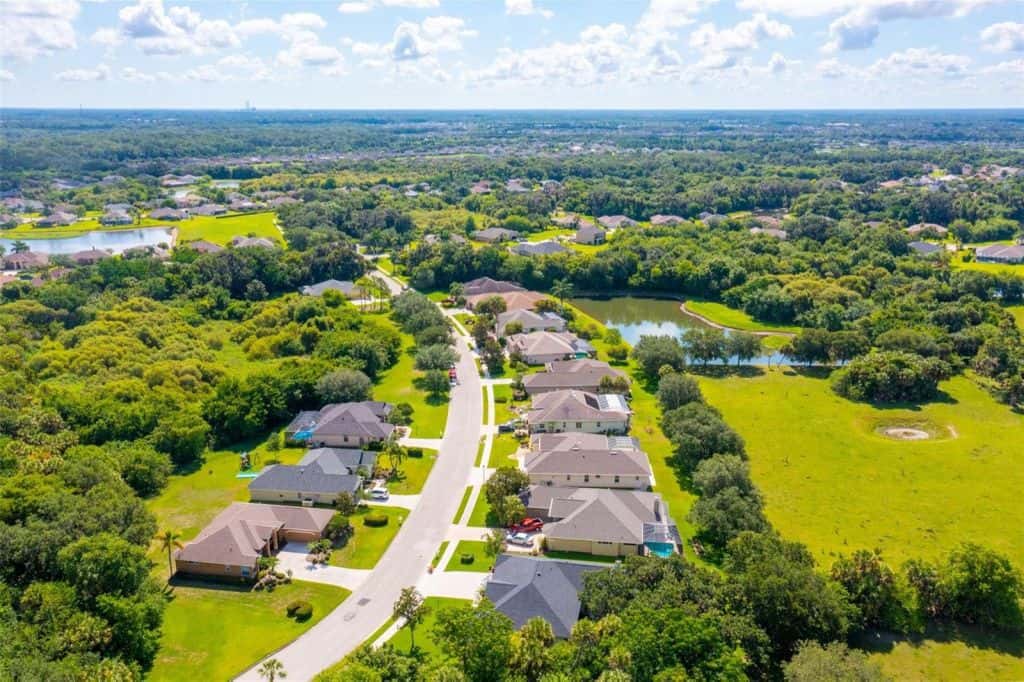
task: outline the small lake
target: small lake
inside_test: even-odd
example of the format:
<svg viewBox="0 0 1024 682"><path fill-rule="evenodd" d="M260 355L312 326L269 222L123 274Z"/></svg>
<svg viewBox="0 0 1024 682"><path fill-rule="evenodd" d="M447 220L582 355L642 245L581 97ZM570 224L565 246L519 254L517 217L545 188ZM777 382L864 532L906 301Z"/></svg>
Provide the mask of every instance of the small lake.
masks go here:
<svg viewBox="0 0 1024 682"><path fill-rule="evenodd" d="M51 238L19 239L0 238L0 246L4 247L7 253L12 252L14 241L22 241L29 245L31 251L54 255L69 254L92 249L99 249L118 254L129 248L140 246L155 246L162 243L173 246L174 236L172 227L152 227L150 228L110 230L96 230L69 237Z"/></svg>
<svg viewBox="0 0 1024 682"><path fill-rule="evenodd" d="M681 301L628 296L610 298L583 297L571 299L570 303L607 326L617 328L625 341L634 346L643 335L666 335L679 337L687 330L693 328L709 328L707 324L682 312L680 308ZM754 358L747 364L762 365L774 365L786 361L785 356L775 350ZM730 362L735 363L734 357Z"/></svg>

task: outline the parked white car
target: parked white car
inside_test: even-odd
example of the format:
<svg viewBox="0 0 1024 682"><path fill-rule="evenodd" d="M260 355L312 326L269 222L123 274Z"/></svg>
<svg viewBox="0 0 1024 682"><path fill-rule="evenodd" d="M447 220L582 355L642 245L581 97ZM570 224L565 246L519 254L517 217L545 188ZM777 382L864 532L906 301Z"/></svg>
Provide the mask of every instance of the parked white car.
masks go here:
<svg viewBox="0 0 1024 682"><path fill-rule="evenodd" d="M506 541L510 544L529 547L533 545L533 540L532 536L526 533L518 532L520 533L511 533L506 536Z"/></svg>
<svg viewBox="0 0 1024 682"><path fill-rule="evenodd" d="M378 486L373 488L369 492L369 498L372 500L389 500L390 494L387 488L382 486Z"/></svg>

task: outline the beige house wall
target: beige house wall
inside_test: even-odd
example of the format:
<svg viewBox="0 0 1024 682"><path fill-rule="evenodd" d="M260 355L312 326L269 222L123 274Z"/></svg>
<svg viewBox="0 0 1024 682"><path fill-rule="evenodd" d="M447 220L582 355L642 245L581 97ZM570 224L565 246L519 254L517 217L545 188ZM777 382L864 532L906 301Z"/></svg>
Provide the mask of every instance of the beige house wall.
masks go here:
<svg viewBox="0 0 1024 682"><path fill-rule="evenodd" d="M637 545L629 543L601 543L592 541L575 539L564 539L547 537L547 548L551 551L577 552L601 556L629 556L639 554Z"/></svg>
<svg viewBox="0 0 1024 682"><path fill-rule="evenodd" d="M276 503L294 503L301 502L306 499L311 499L315 504L330 505L334 505L337 499L337 494L331 493L320 493L300 494L295 491L259 489L261 490L250 490L250 498L253 502Z"/></svg>
<svg viewBox="0 0 1024 682"><path fill-rule="evenodd" d="M576 431L588 433L627 433L629 426L629 420L612 420L610 421L589 421L577 422L561 421L543 422L530 425L532 432L538 432L557 433L569 431Z"/></svg>
<svg viewBox="0 0 1024 682"><path fill-rule="evenodd" d="M248 566L216 564L183 561L177 560L175 564L176 572L193 575L227 578L236 578L240 580L254 579L258 568L255 563ZM248 568L250 575L243 575L243 568Z"/></svg>
<svg viewBox="0 0 1024 682"><path fill-rule="evenodd" d="M551 486L572 487L603 488L646 490L650 485L650 478L645 476L619 476L618 482L615 475L601 474L540 474L528 473L531 484Z"/></svg>

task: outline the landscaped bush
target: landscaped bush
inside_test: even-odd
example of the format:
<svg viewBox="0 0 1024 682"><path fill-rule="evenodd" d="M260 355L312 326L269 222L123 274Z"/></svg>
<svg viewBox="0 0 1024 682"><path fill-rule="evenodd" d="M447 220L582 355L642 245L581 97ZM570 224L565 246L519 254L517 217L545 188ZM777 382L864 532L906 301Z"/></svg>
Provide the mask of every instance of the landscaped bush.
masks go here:
<svg viewBox="0 0 1024 682"><path fill-rule="evenodd" d="M307 620L312 616L313 610L313 606L308 601L302 600L297 600L292 602L287 606L286 611L288 616L294 618L299 622Z"/></svg>
<svg viewBox="0 0 1024 682"><path fill-rule="evenodd" d="M460 564L467 565L474 563L475 559L474 555L470 553L462 553L460 556Z"/></svg>
<svg viewBox="0 0 1024 682"><path fill-rule="evenodd" d="M494 398L495 403L499 403L503 404L508 402L509 399L508 396L503 395L499 396L496 395Z"/></svg>
<svg viewBox="0 0 1024 682"><path fill-rule="evenodd" d="M424 453L423 448L417 447L408 447L406 451L407 456L413 458L422 458Z"/></svg>
<svg viewBox="0 0 1024 682"><path fill-rule="evenodd" d="M363 525L370 527L382 527L387 525L389 521L389 517L383 514L368 514L363 519Z"/></svg>

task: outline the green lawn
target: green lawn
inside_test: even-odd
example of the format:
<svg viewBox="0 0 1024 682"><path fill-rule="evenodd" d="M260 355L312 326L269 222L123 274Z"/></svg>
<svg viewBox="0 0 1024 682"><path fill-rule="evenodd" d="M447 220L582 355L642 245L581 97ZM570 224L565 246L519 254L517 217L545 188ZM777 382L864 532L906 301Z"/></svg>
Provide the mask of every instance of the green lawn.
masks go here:
<svg viewBox="0 0 1024 682"><path fill-rule="evenodd" d="M478 496L469 518L467 525L477 527L494 527L498 526L497 520L491 515L489 504L487 501L483 489Z"/></svg>
<svg viewBox="0 0 1024 682"><path fill-rule="evenodd" d="M575 234L574 230L567 228L552 228L542 231L530 233L525 236L528 242L537 242L554 239L561 236L569 236Z"/></svg>
<svg viewBox="0 0 1024 682"><path fill-rule="evenodd" d="M439 656L440 652L436 643L431 636L438 611L445 608L456 606L467 602L467 600L441 597L428 597L423 601L428 610L423 620L417 627L415 633L415 641L417 648L421 649L423 654L428 657ZM403 626L389 641L396 649L404 653L409 651L412 642L408 628Z"/></svg>
<svg viewBox="0 0 1024 682"><path fill-rule="evenodd" d="M912 557L935 558L962 541L979 542L1009 556L1019 566L1024 565L1024 533L1006 531L1024 527L1024 508L1019 499L1024 486L1024 418L1000 404L964 376L942 383L947 399L912 409L882 409L845 400L832 392L828 380L786 368L772 368L755 377L701 378L701 385L709 403L722 410L725 420L746 439L754 480L765 495L767 517L784 537L805 542L822 565L828 567L837 554L879 547L894 566ZM876 432L879 427L916 424L943 437L919 442L894 441Z"/></svg>
<svg viewBox="0 0 1024 682"><path fill-rule="evenodd" d="M978 261L963 262L959 257L955 256L951 261L951 268L956 269L972 270L994 274L1013 274L1024 277L1024 265L1020 264L988 263L976 262Z"/></svg>
<svg viewBox="0 0 1024 682"><path fill-rule="evenodd" d="M564 551L548 551L543 555L549 559L556 559L576 561L586 561L612 564L619 560L618 557L594 555L582 552Z"/></svg>
<svg viewBox="0 0 1024 682"><path fill-rule="evenodd" d="M441 544L438 549L433 558L431 565L435 567L437 566L444 554L449 544L449 540L444 540Z"/></svg>
<svg viewBox="0 0 1024 682"><path fill-rule="evenodd" d="M783 332L796 333L800 332L800 327L787 325L775 325L763 323L756 320L744 311L731 308L721 303L695 300L686 300L685 305L686 309L711 321L726 327L748 331L769 332Z"/></svg>
<svg viewBox="0 0 1024 682"><path fill-rule="evenodd" d="M634 362L630 360L619 367L631 375L633 382L631 388L632 398L630 404L633 411L630 434L638 440L643 451L648 454L655 480L654 491L661 495L684 540L686 557L693 561L703 563L693 552L685 540L693 536L696 529L685 519L697 498L691 489L689 480L678 476L666 459L672 455L673 447L660 429L660 409L656 396L642 379ZM567 304L567 308L572 309L577 319L588 326L592 325L604 333L607 327L575 307ZM609 345L601 338L595 338L590 340L598 351L598 358L608 361L607 350Z"/></svg>
<svg viewBox="0 0 1024 682"><path fill-rule="evenodd" d="M228 244L234 236L250 236L265 237L284 244L282 234L275 224L275 214L271 212L254 213L233 215L224 217L199 216L175 223L179 228L178 241L184 242L202 239L219 244Z"/></svg>
<svg viewBox="0 0 1024 682"><path fill-rule="evenodd" d="M521 406L525 403L517 403L512 400L513 391L511 386L506 384L495 384L493 388L495 400L495 422L499 424L508 421L518 418L519 415L514 412L512 408L516 406ZM504 398L504 402L500 401Z"/></svg>
<svg viewBox="0 0 1024 682"><path fill-rule="evenodd" d="M493 560L485 552L485 543L481 541L471 541L461 540L457 545L444 571L451 571L489 572ZM469 564L462 564L461 557L464 553L473 557L473 562Z"/></svg>
<svg viewBox="0 0 1024 682"><path fill-rule="evenodd" d="M51 227L39 227L32 223L23 223L13 228L2 231L5 237L13 239L52 239L78 236L87 232L96 231L128 231L146 227L168 227L178 224L144 218L139 223L128 225L105 226L100 224L97 216L83 218L72 225Z"/></svg>
<svg viewBox="0 0 1024 682"><path fill-rule="evenodd" d="M885 673L895 680L928 680L932 682L959 682L963 680L1024 681L1024 642L1019 638L990 634L974 628L960 627L950 631L932 626L925 634L905 637L882 634L877 636L865 636L856 643L871 654L871 659L880 665Z"/></svg>
<svg viewBox="0 0 1024 682"><path fill-rule="evenodd" d="M354 533L343 548L334 550L330 558L330 565L356 569L370 569L375 566L394 538L404 520L411 513L406 508L375 506L367 507L363 506L351 518ZM380 527L365 526L362 519L370 512L388 516L389 520L387 525Z"/></svg>
<svg viewBox="0 0 1024 682"><path fill-rule="evenodd" d="M350 594L347 590L334 586L296 581L270 592L249 590L234 586L187 582L176 585L164 615L159 651L152 670L146 678L155 682L184 680L228 680L240 673L267 655L298 637L340 604ZM298 622L286 616L286 605L297 599L305 600L313 604L313 617L304 622Z"/></svg>
<svg viewBox="0 0 1024 682"><path fill-rule="evenodd" d="M381 374L373 388L373 396L375 400L381 400L394 404L406 402L413 406L412 435L419 438L439 438L443 436L448 410L448 399L434 400L413 384L415 380L424 374L414 368L414 357L410 351L414 344L412 337L402 332L403 347L397 364ZM386 324L391 323L387 316L377 314L370 316Z"/></svg>
<svg viewBox="0 0 1024 682"><path fill-rule="evenodd" d="M463 514L470 497L472 490L472 486L467 486L465 490L458 508L452 523L455 524L460 520Z"/></svg>
<svg viewBox="0 0 1024 682"><path fill-rule="evenodd" d="M437 451L424 448L422 457L406 457L400 467L400 474L389 480L387 487L392 494L417 494L421 492L424 484L437 458ZM380 460L383 466L391 467L388 455L382 454Z"/></svg>
<svg viewBox="0 0 1024 682"><path fill-rule="evenodd" d="M513 455L518 451L519 443L512 434L504 433L495 436L493 442L489 460L488 467L495 468L503 466L517 466L517 463Z"/></svg>
<svg viewBox="0 0 1024 682"><path fill-rule="evenodd" d="M255 469L274 463L295 464L303 455L305 450L301 448L286 448L274 453L267 452L263 446L255 443L237 445L234 449L208 452L204 463L199 469L185 475L173 475L160 495L149 500L147 506L156 516L159 528L174 530L182 534L183 541L190 540L232 501L247 501L249 497L247 487L251 480L236 478L239 471L239 451L248 450L255 459ZM157 564L166 567L166 560Z"/></svg>

